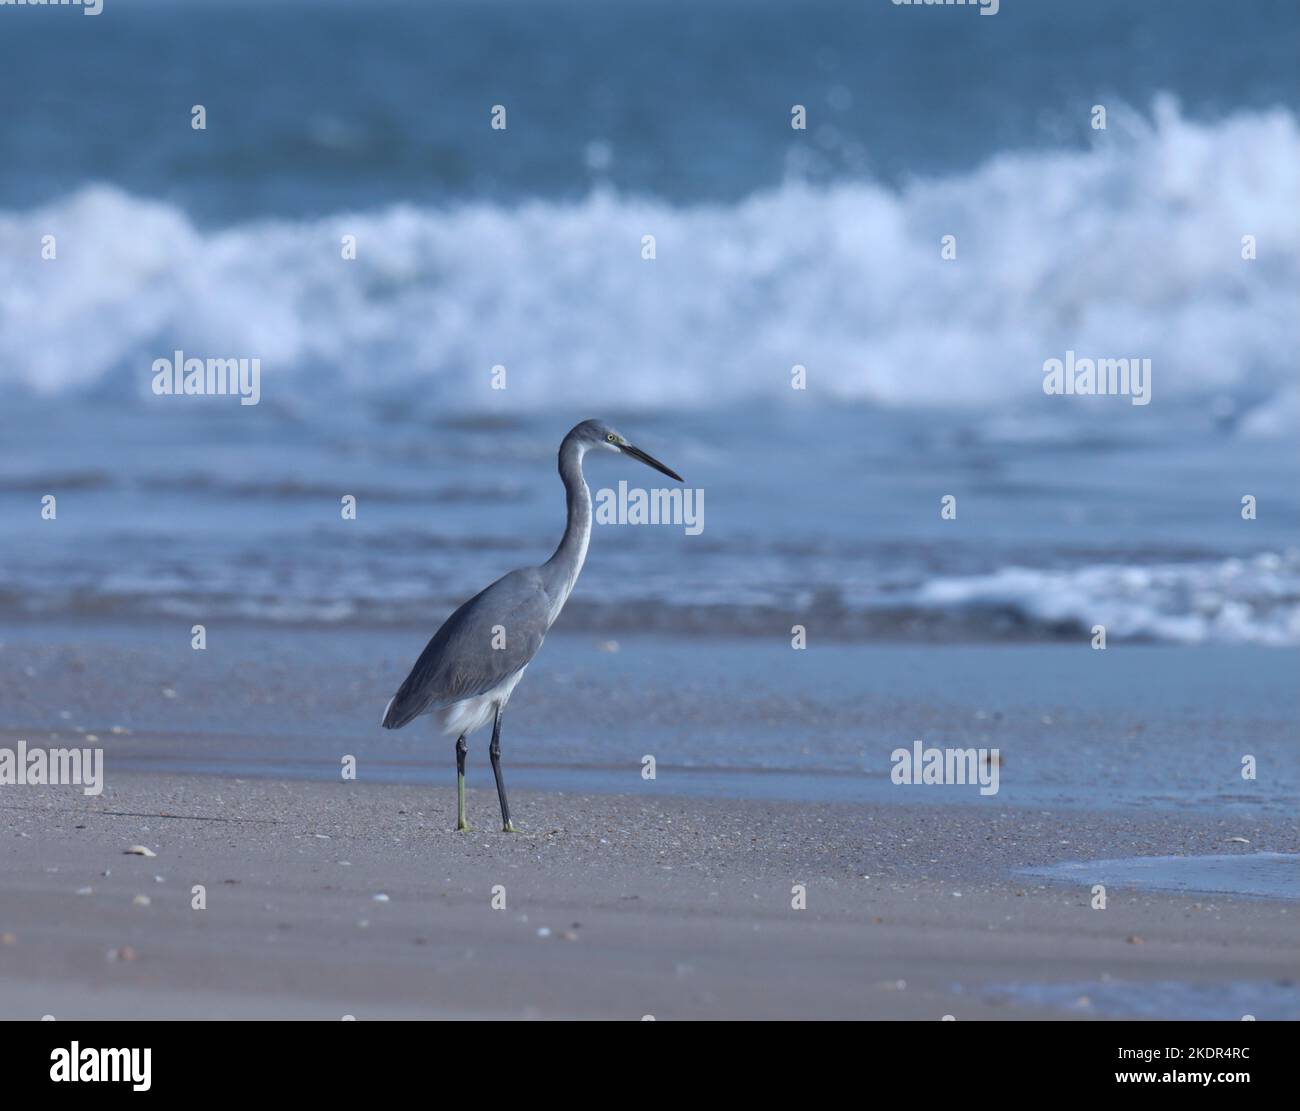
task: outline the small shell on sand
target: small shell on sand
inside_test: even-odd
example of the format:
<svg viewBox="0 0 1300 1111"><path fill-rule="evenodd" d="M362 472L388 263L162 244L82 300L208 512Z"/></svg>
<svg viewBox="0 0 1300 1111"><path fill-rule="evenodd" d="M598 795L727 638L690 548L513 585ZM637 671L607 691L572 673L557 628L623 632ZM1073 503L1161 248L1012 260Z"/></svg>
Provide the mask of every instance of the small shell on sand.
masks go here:
<svg viewBox="0 0 1300 1111"><path fill-rule="evenodd" d="M156 853L147 847L142 845L134 845L124 851L124 855L137 855L150 858L156 857Z"/></svg>

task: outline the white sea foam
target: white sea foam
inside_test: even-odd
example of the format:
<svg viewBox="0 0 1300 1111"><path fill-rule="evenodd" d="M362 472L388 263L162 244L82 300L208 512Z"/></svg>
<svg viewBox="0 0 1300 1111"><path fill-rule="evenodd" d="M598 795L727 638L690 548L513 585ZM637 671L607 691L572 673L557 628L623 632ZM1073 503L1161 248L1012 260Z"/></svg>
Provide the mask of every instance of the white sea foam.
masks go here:
<svg viewBox="0 0 1300 1111"><path fill-rule="evenodd" d="M1015 612L1031 627L1075 627L1086 632L1096 625L1105 626L1108 639L1140 638L1187 643L1228 642L1284 646L1300 644L1300 550L1282 554L1268 553L1245 559L1159 565L1100 564L1058 571L1012 566L987 575L935 579L920 587L913 601L919 608L945 612L970 611Z"/></svg>
<svg viewBox="0 0 1300 1111"><path fill-rule="evenodd" d="M808 367L810 397L1006 410L1041 394L1042 360L1063 351L1152 358L1160 401L1209 395L1251 410L1241 429L1259 435L1287 434L1300 405L1292 379L1300 257L1294 198L1300 194L1300 126L1289 111L1242 113L1211 123L1193 122L1161 102L1146 125L1102 133L1089 151L1004 153L971 172L891 189L874 183L788 184L734 203L685 206L600 192L574 202L468 203L200 229L177 207L98 185L30 210L0 212L0 382L50 394L93 385L146 394L151 360L178 348L200 355L235 351L262 359L269 399L302 391L418 394L455 409L548 404L705 407L758 397L788 398L791 365ZM507 365L509 389L489 390L489 369ZM57 236L58 260L39 260L41 236ZM957 235L957 261L940 259L940 236ZM1240 241L1257 236L1259 260L1242 261ZM641 236L657 237L657 260L641 260ZM356 262L339 257L344 234L358 239Z"/></svg>

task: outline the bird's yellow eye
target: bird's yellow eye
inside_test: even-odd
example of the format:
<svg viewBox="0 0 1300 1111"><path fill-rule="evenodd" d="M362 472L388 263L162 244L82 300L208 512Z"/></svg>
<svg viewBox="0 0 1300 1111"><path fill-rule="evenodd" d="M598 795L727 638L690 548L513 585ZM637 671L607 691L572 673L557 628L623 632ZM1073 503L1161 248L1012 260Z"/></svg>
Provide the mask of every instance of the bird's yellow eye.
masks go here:
<svg viewBox="0 0 1300 1111"><path fill-rule="evenodd" d="M614 433L607 434L607 440L612 443L616 441L616 437Z"/></svg>

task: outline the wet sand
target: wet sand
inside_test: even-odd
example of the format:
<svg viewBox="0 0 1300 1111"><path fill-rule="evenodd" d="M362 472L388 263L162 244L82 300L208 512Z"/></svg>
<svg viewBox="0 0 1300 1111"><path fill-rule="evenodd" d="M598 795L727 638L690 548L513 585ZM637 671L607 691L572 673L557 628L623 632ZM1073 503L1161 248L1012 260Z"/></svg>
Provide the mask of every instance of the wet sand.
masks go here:
<svg viewBox="0 0 1300 1111"><path fill-rule="evenodd" d="M915 744L997 749L1003 762L998 803L1036 809L1199 809L1207 813L1292 815L1300 788L1294 724L1300 717L1298 650L1135 645L1100 653L1078 645L979 645L827 644L792 652L787 629L769 638L671 638L620 632L617 642L556 628L512 698L503 736L504 759L511 786L522 789L881 804L963 805L977 792L969 787L900 787L891 782L892 752ZM109 770L335 780L343 754L355 754L367 779L445 786L453 746L423 718L396 732L378 727L385 706L427 640L429 629L209 627L207 650L192 650L189 619L124 625L113 622L0 624L0 730L37 744L102 743ZM470 737L470 785L492 786L485 730ZM1240 761L1247 752L1258 761L1258 778L1243 781ZM659 778L647 784L640 775L645 754L655 756Z"/></svg>
<svg viewBox="0 0 1300 1111"><path fill-rule="evenodd" d="M1298 851L1295 821L1154 812L1035 811L998 806L861 805L517 792L512 800L521 835L500 834L494 792L470 791L471 834L452 833L454 790L413 785L287 781L117 772L96 799L68 787L0 787L0 1018L414 1018L865 1018L884 1019L1110 1017L1149 990L1190 987L1211 1013L1260 998L1260 1017L1292 1017L1300 955L1300 903L1111 888L1106 910L1092 910L1088 885L1047 882L1015 871L1070 860ZM1071 985L1104 984L1099 1003ZM794 885L806 888L807 909L792 909ZM194 884L205 887L206 909L192 909ZM133 845L147 845L157 856L123 855ZM505 907L493 909L494 888L503 889Z"/></svg>

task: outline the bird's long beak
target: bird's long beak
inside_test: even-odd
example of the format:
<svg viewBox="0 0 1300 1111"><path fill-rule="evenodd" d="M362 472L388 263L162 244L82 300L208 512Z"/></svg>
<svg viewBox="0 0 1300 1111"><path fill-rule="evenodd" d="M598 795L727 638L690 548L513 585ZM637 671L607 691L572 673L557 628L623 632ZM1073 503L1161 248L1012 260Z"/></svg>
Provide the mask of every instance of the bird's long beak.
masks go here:
<svg viewBox="0 0 1300 1111"><path fill-rule="evenodd" d="M684 482L681 476L642 450L629 444L625 444L620 446L622 451L638 459L647 465L680 482Z"/></svg>

